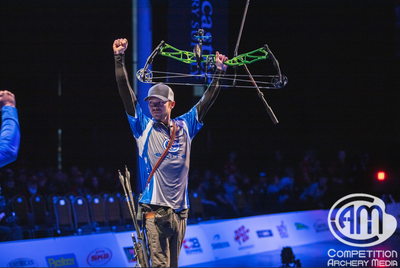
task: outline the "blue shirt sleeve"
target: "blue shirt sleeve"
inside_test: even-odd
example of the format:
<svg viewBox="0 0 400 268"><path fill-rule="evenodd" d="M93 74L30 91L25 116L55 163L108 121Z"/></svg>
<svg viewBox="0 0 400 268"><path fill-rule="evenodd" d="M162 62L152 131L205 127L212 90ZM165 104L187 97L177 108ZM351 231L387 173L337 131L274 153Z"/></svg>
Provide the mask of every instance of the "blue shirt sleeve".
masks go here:
<svg viewBox="0 0 400 268"><path fill-rule="evenodd" d="M203 124L199 122L197 112L196 106L194 106L190 111L185 114L178 117L177 119L179 119L183 120L186 124L188 128L189 134L190 139L193 139L195 135L196 135L203 125Z"/></svg>
<svg viewBox="0 0 400 268"><path fill-rule="evenodd" d="M0 137L0 168L16 160L18 153L20 142L20 134L19 121L17 111L17 109L11 106L4 106L2 109L2 121Z"/></svg>
<svg viewBox="0 0 400 268"><path fill-rule="evenodd" d="M136 139L140 137L144 131L148 123L151 119L144 114L138 102L136 105L135 116L132 116L127 113L128 119L132 132L134 135Z"/></svg>

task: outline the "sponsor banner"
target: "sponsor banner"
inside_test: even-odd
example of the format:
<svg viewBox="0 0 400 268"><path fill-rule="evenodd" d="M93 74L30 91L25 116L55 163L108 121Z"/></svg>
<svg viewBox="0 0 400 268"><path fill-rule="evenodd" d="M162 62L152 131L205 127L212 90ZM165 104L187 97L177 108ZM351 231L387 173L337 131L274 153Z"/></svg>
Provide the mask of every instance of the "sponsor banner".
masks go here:
<svg viewBox="0 0 400 268"><path fill-rule="evenodd" d="M123 255L123 260L121 260L125 263L125 267L132 267L136 265L136 259L135 259L133 246L132 233L136 238L136 233L135 231L131 231L129 232L121 232L115 233L115 236L118 242L119 248L120 253Z"/></svg>
<svg viewBox="0 0 400 268"><path fill-rule="evenodd" d="M55 238L55 246L59 252L66 253L71 253L71 248L76 256L78 263L80 267L90 267L94 266L107 267L113 267L121 265L124 265L123 256L119 248L118 242L114 233L104 233L106 234L86 235L74 237Z"/></svg>
<svg viewBox="0 0 400 268"><path fill-rule="evenodd" d="M309 211L266 215L230 220L211 222L204 222L199 224L207 238L208 242L211 247L213 255L216 260L275 250L280 250L284 247L288 246L303 245L322 241L333 240L333 236L329 231L327 220L328 211L319 210L317 211Z"/></svg>
<svg viewBox="0 0 400 268"><path fill-rule="evenodd" d="M207 262L215 260L213 256L212 249L210 244L203 229L198 225L189 225L187 228L180 255L179 260L179 266L183 266Z"/></svg>
<svg viewBox="0 0 400 268"><path fill-rule="evenodd" d="M46 260L48 268L49 267L79 267L75 254L71 253L69 254L65 254L50 256L46 256Z"/></svg>
<svg viewBox="0 0 400 268"><path fill-rule="evenodd" d="M196 225L188 225L180 256L180 266L184 266L196 264L222 259L276 250L280 250L284 247L302 245L336 239L329 230L328 221L329 210L297 212L257 216L237 219L203 222ZM81 267L133 267L136 263L134 257L132 235L136 232L128 232L112 233L30 240L26 240L18 242L6 242L0 243L0 267L56 267L48 265L57 264L57 267L68 267L72 259L72 253L76 264ZM49 262L52 257L53 261Z"/></svg>
<svg viewBox="0 0 400 268"><path fill-rule="evenodd" d="M237 247L237 254L242 255L253 254L261 252L275 249L276 240L278 239L276 236L276 231L273 230L269 224L266 224L268 221L265 216L259 216L255 217L245 218L240 219L240 225L235 227L235 238L234 240Z"/></svg>
<svg viewBox="0 0 400 268"><path fill-rule="evenodd" d="M19 258L17 259L11 260L7 265L7 267L39 267L39 265L37 261L33 259L27 258Z"/></svg>
<svg viewBox="0 0 400 268"><path fill-rule="evenodd" d="M334 238L329 231L329 229L326 218L328 211L320 210L311 211L295 212L271 215L268 219L271 225L271 229L277 232L277 237L279 237L278 245L280 245L280 249L286 246L293 246L309 244L324 241L333 240Z"/></svg>
<svg viewBox="0 0 400 268"><path fill-rule="evenodd" d="M214 223L207 223L207 222L200 224L207 237L208 241L211 246L213 255L216 260L221 259L245 255L268 251L270 249L275 249L274 243L276 239L272 230L265 225L266 222L264 217L251 217L249 218L235 219L216 222Z"/></svg>
<svg viewBox="0 0 400 268"><path fill-rule="evenodd" d="M0 267L48 267L45 256L57 255L58 253L52 245L54 245L54 239L42 239L40 240L30 240L18 241L4 242L0 243ZM68 251L67 253L72 251Z"/></svg>
<svg viewBox="0 0 400 268"><path fill-rule="evenodd" d="M78 236L49 238L45 239L36 239L20 241L0 243L0 250L1 254L0 263L0 267L119 267L126 266L122 252L119 247L118 242L114 233L101 234Z"/></svg>
<svg viewBox="0 0 400 268"><path fill-rule="evenodd" d="M99 248L97 248L90 253L87 259L87 263L91 266L97 266L95 267L103 266L110 261L111 261L112 257L112 252L109 248L103 247Z"/></svg>
<svg viewBox="0 0 400 268"><path fill-rule="evenodd" d="M257 233L258 238L262 238L271 237L273 236L273 234L272 230L266 229L268 230L258 230Z"/></svg>
<svg viewBox="0 0 400 268"><path fill-rule="evenodd" d="M212 255L215 260L233 257L237 256L238 250L237 251L238 243L239 242L235 242L235 230L242 226L241 225L239 220L233 219L234 220L229 220L214 222L204 222L199 225L202 230L206 236L208 245L210 246L212 251Z"/></svg>
<svg viewBox="0 0 400 268"><path fill-rule="evenodd" d="M132 246L130 247L123 247L123 249L129 263L137 264L135 263L137 262L135 256L134 247Z"/></svg>

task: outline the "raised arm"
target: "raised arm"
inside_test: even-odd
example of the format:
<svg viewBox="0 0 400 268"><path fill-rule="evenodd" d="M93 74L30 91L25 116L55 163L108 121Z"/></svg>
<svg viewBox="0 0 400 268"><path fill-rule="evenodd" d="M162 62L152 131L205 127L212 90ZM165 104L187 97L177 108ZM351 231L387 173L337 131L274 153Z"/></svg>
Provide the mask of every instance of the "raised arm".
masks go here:
<svg viewBox="0 0 400 268"><path fill-rule="evenodd" d="M199 122L202 122L206 114L216 99L220 91L221 79L224 75L227 67L224 63L228 58L224 55L220 54L217 50L216 54L215 65L217 66L217 70L211 83L196 106L198 117Z"/></svg>
<svg viewBox="0 0 400 268"><path fill-rule="evenodd" d="M11 92L7 91L0 91L0 108L2 112L2 121L0 137L0 167L8 164L16 160L18 153L20 142L20 132L18 116L15 101L15 97Z"/></svg>
<svg viewBox="0 0 400 268"><path fill-rule="evenodd" d="M126 111L130 116L135 116L136 105L137 103L137 99L130 85L128 77L125 66L125 55L124 53L128 46L128 42L127 39L118 39L114 41L113 45L115 64L115 74L120 96L123 102Z"/></svg>

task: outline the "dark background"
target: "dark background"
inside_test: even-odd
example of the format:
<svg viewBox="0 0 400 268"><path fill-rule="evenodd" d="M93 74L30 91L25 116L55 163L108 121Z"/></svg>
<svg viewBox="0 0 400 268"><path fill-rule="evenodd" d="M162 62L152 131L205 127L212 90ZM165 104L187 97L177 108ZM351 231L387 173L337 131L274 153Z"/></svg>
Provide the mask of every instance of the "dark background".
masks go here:
<svg viewBox="0 0 400 268"><path fill-rule="evenodd" d="M274 126L254 89L223 89L205 120L205 126L195 138L192 148L192 168L202 170L210 167L219 173L230 151L236 151L241 170L253 176L268 167L277 149L281 149L287 160L295 169L307 149L314 149L324 166L334 159L339 149L344 149L350 158L362 152L370 153L372 167L386 169L394 179L398 180L400 139L399 122L399 60L396 56L396 24L395 2L382 0L310 0L305 1L251 0L238 53L254 50L267 43L280 63L282 71L290 80L282 90L264 91L265 97L280 122ZM126 165L135 170L136 148L116 87L112 49L112 40L122 37L132 40L132 9L130 1L123 0L103 1L96 0L76 1L5 1L1 0L0 9L1 44L0 87L16 93L22 136L20 152L16 165L22 164L37 169L57 165L57 129L62 128L63 169L75 165L82 167L96 167L101 165L117 170ZM168 1L153 1L153 48L163 39L173 46L173 40L167 40L168 12ZM227 29L219 29L228 32L228 50L225 54L232 57L246 1L229 0L229 21ZM177 105L173 112L173 117L183 113L197 101L190 91L176 87ZM127 51L128 72L132 73L132 50ZM62 87L62 97L57 96L59 79ZM249 69L256 74L263 70Z"/></svg>

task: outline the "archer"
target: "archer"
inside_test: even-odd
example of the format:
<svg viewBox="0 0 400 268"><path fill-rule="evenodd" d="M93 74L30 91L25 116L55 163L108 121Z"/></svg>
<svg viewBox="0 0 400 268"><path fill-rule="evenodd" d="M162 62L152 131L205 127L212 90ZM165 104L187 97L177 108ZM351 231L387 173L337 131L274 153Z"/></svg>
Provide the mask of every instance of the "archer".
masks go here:
<svg viewBox="0 0 400 268"><path fill-rule="evenodd" d="M125 53L129 42L125 39L116 39L113 44L116 79L120 96L123 102L131 129L137 143L140 166L140 175L143 188L143 192L139 202L145 214L145 226L150 253L152 267L178 267L178 260L186 229L189 205L189 198L187 194L191 141L203 125L203 119L217 97L220 90L221 81L228 66L223 63L229 59L216 51L215 57L216 73L211 83L198 103L187 113L173 119L171 117L171 111L175 106L174 93L170 87L161 83L155 85L150 88L147 97L143 100L148 101L148 105L152 118L147 117L143 112L128 81L128 77L125 67ZM167 153L172 157L165 157Z"/></svg>

